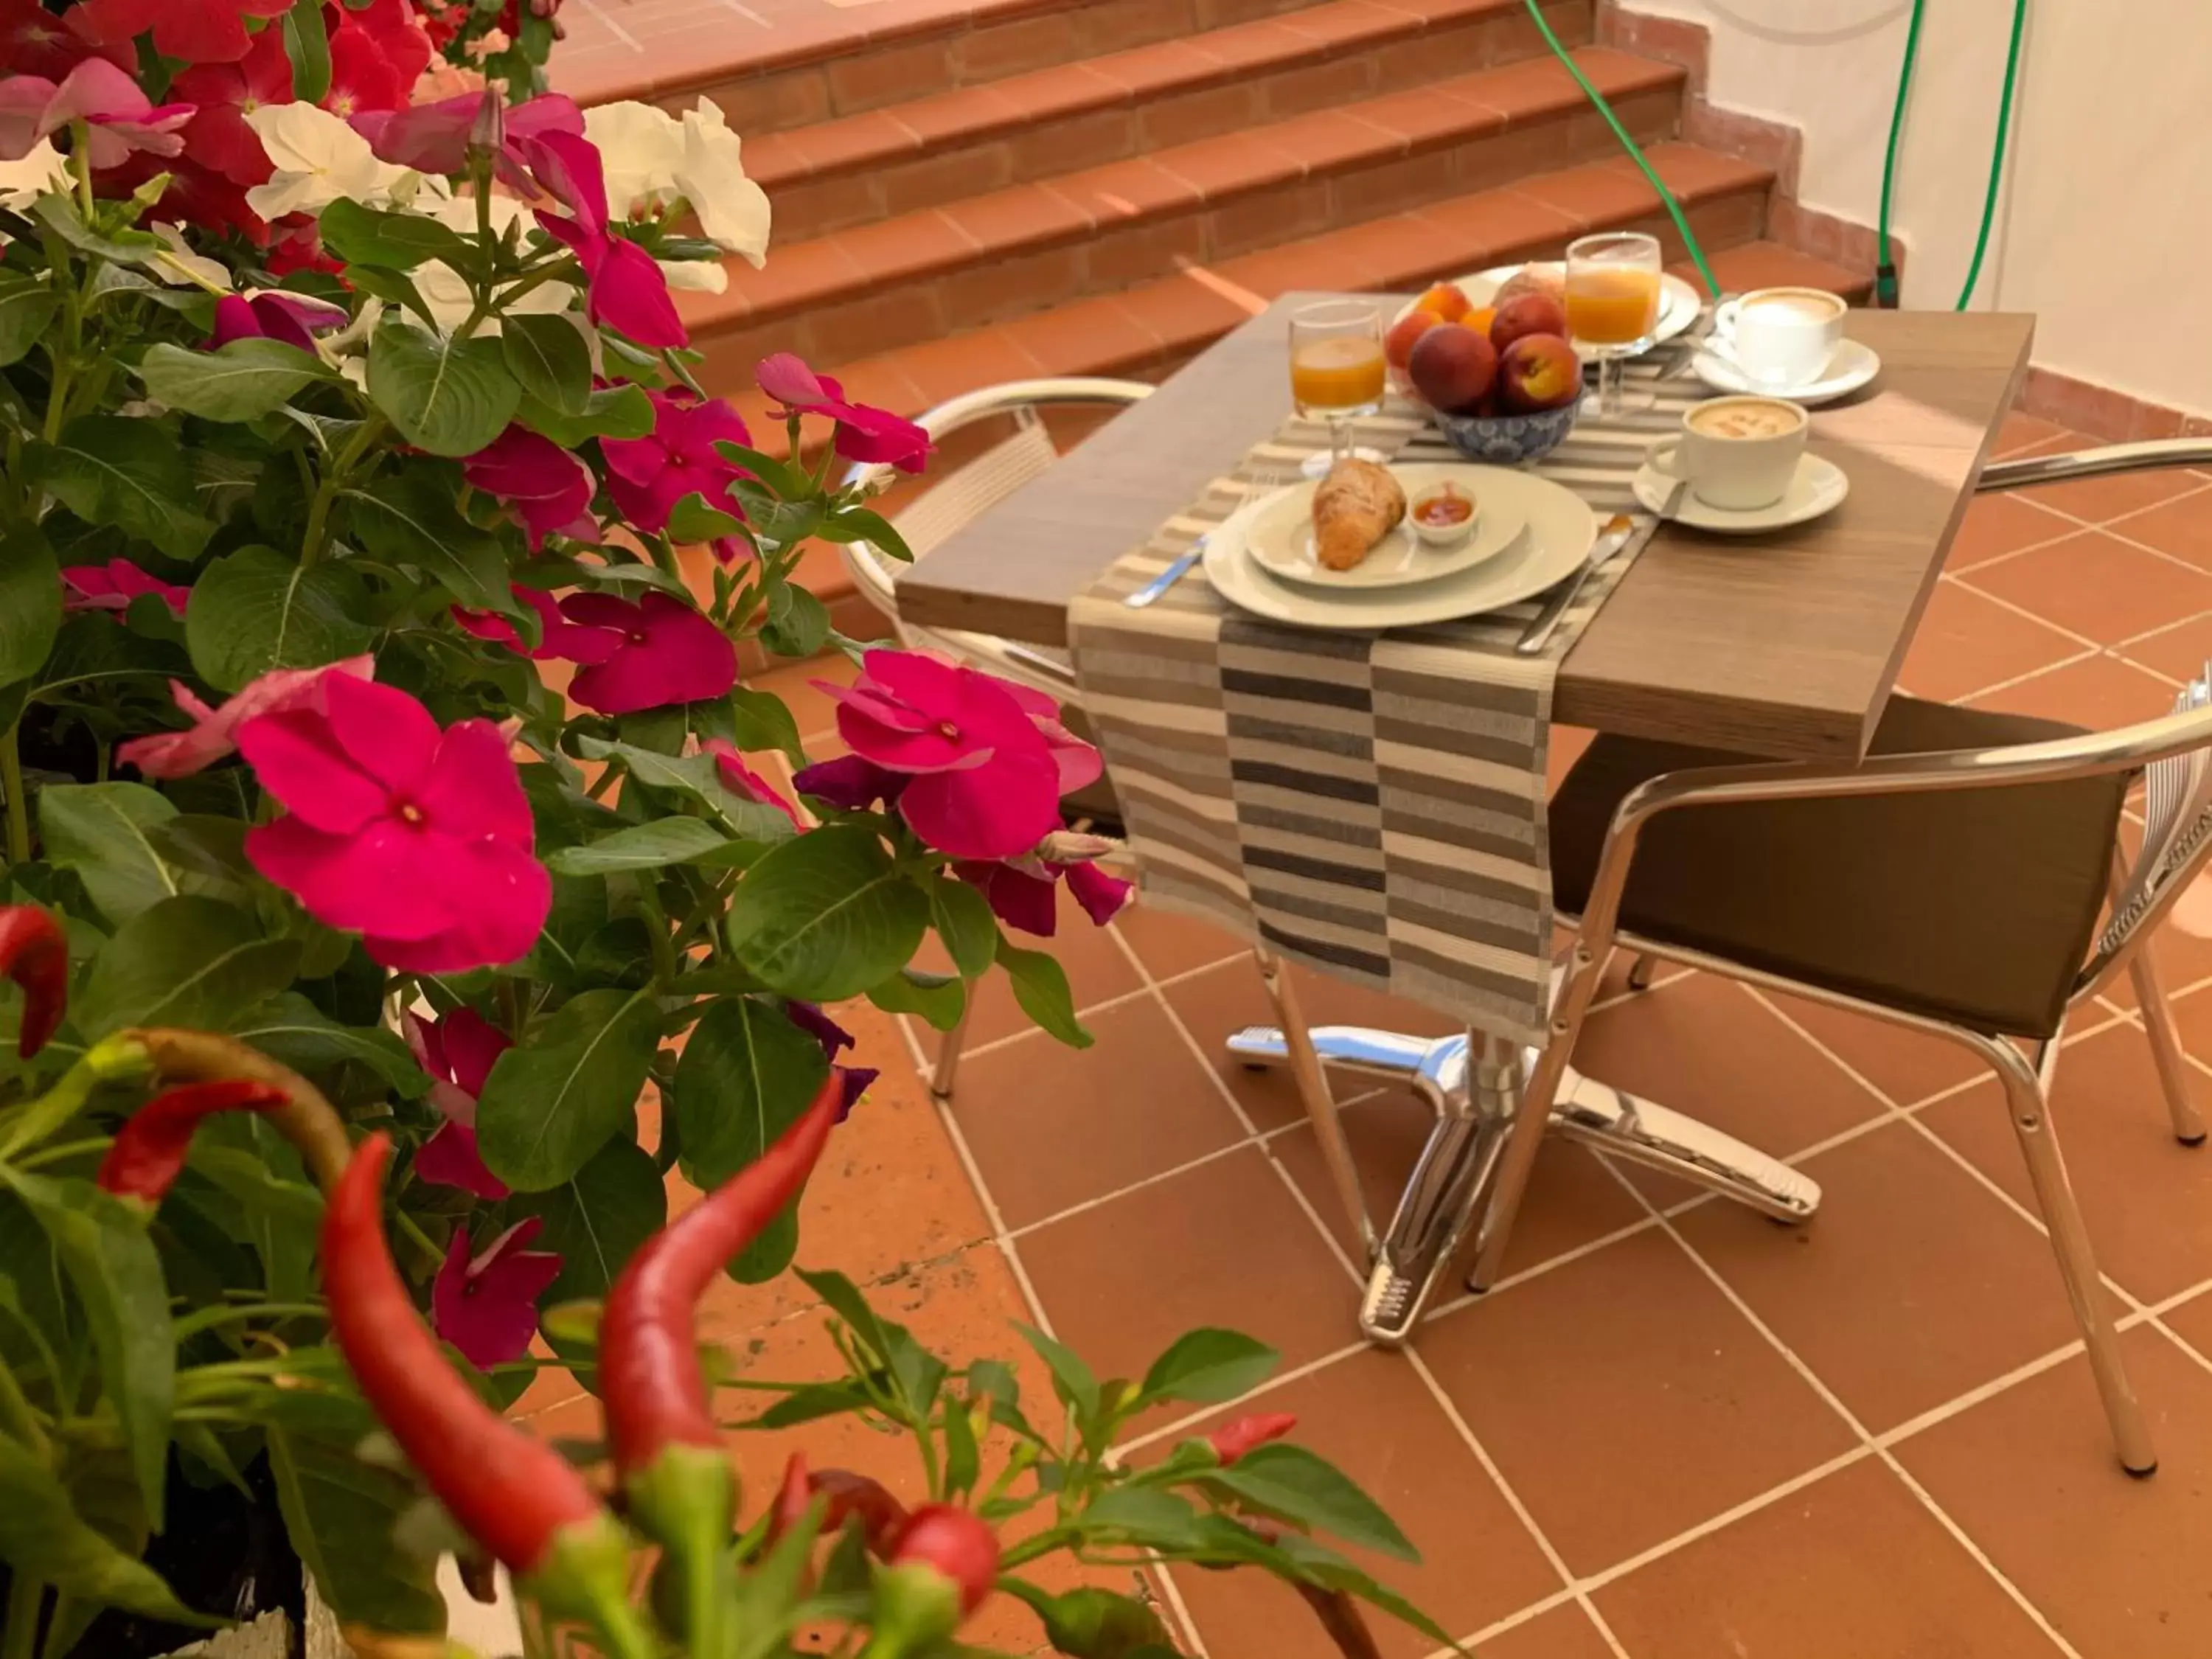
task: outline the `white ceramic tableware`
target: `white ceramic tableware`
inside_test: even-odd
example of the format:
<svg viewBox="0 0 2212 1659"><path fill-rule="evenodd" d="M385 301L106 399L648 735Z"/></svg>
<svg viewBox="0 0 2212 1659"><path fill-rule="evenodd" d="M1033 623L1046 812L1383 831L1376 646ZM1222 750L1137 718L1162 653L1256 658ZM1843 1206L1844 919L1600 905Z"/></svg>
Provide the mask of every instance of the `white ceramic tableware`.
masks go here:
<svg viewBox="0 0 2212 1659"><path fill-rule="evenodd" d="M1810 419L1802 406L1763 395L1711 398L1685 411L1680 432L1652 446L1646 460L1650 469L1688 481L1690 496L1710 507L1732 512L1766 508L1784 497L1806 447Z"/></svg>
<svg viewBox="0 0 2212 1659"><path fill-rule="evenodd" d="M1825 378L1844 339L1846 304L1838 295L1812 288L1771 288L1751 291L1717 308L1706 350L1731 362L1756 389L1777 392Z"/></svg>
<svg viewBox="0 0 2212 1659"><path fill-rule="evenodd" d="M1424 544L1407 521L1393 528L1361 563L1347 570L1332 570L1318 562L1310 520L1316 482L1302 482L1273 492L1254 502L1241 531L1249 556L1276 578L1326 589L1398 588L1431 581L1492 559L1509 547L1526 520L1508 492L1492 487L1497 478L1516 477L1506 470L1454 464L1414 464L1389 468L1410 503L1447 481L1478 505L1474 530L1439 548Z"/></svg>
<svg viewBox="0 0 2212 1659"><path fill-rule="evenodd" d="M1686 493L1670 521L1688 527L1722 534L1749 536L1782 530L1820 518L1840 505L1849 494L1849 479L1842 470L1823 458L1809 453L1801 456L1780 499L1759 509L1733 510L1713 507ZM1647 465L1635 475L1631 486L1640 504L1654 513L1661 511L1675 479Z"/></svg>
<svg viewBox="0 0 2212 1659"><path fill-rule="evenodd" d="M1770 389L1753 382L1735 363L1711 350L1699 349L1691 365L1692 373L1706 386L1722 393L1748 393L1766 392L1801 404L1819 405L1844 398L1873 382L1881 371L1881 357L1870 346L1847 337L1838 346L1824 375L1806 383Z"/></svg>

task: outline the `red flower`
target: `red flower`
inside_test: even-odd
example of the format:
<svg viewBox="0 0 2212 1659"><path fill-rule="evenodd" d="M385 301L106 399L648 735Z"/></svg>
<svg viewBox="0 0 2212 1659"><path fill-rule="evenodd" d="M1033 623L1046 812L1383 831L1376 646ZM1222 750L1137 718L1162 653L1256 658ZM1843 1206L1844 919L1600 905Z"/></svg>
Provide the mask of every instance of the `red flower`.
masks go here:
<svg viewBox="0 0 2212 1659"><path fill-rule="evenodd" d="M847 401L839 380L815 374L801 359L790 353L778 353L761 361L756 368L758 389L778 402L783 413L816 413L834 419L833 447L842 459L865 464L888 464L911 474L923 471L932 450L932 441L925 429L889 411Z"/></svg>
<svg viewBox="0 0 2212 1659"><path fill-rule="evenodd" d="M411 82L404 79L372 33L350 20L354 14L347 14L348 19L328 34L332 77L321 106L348 119L358 113L396 109L404 105Z"/></svg>
<svg viewBox="0 0 2212 1659"><path fill-rule="evenodd" d="M567 620L551 593L512 586L512 594L538 613L541 627L540 645L525 653L535 660L561 659L586 665L605 661L621 647L621 638L611 629L580 626ZM455 606L451 611L454 620L467 634L524 652L520 635L507 618L495 612Z"/></svg>
<svg viewBox="0 0 2212 1659"><path fill-rule="evenodd" d="M526 529L532 552L540 551L548 535L560 534L580 538L594 538L598 529L588 511L599 485L587 465L547 438L519 425L510 425L495 441L463 460L464 478L471 487L491 495L510 507Z"/></svg>
<svg viewBox="0 0 2212 1659"><path fill-rule="evenodd" d="M95 46L84 37L81 21L87 8L60 17L44 9L37 0L0 0L0 64L10 73L28 74L58 81L87 56L98 55L135 74L137 66L135 46L127 40L111 46Z"/></svg>
<svg viewBox="0 0 2212 1659"><path fill-rule="evenodd" d="M267 182L272 169L258 138L245 118L247 112L264 105L292 101L294 95L292 69L280 29L270 27L256 33L246 55L234 63L198 64L179 73L171 85L173 96L199 106L184 131L187 155L197 163L220 173L238 185L248 186Z"/></svg>
<svg viewBox="0 0 2212 1659"><path fill-rule="evenodd" d="M266 263L271 275L280 277L301 270L313 270L334 274L343 270L343 263L325 253L320 242L319 223L314 217L302 213L287 216L276 222ZM269 234L269 228L264 227L264 235Z"/></svg>
<svg viewBox="0 0 2212 1659"><path fill-rule="evenodd" d="M562 1256L526 1249L544 1226L541 1217L532 1217L507 1230L472 1258L466 1225L457 1226L444 1263L434 1279L432 1292L433 1324L439 1334L481 1370L511 1362L526 1353L538 1324L538 1299L561 1272Z"/></svg>
<svg viewBox="0 0 2212 1659"><path fill-rule="evenodd" d="M617 714L723 696L735 685L738 670L734 647L716 625L690 605L666 593L648 591L635 605L605 593L574 593L560 603L564 617L594 635L613 637L614 650L574 675L568 692L573 701L601 714Z"/></svg>
<svg viewBox="0 0 2212 1659"><path fill-rule="evenodd" d="M151 29L155 48L164 56L193 64L237 62L246 55L252 42L246 19L271 20L289 10L294 0L87 0L71 18L71 23L95 44L104 46L123 46Z"/></svg>

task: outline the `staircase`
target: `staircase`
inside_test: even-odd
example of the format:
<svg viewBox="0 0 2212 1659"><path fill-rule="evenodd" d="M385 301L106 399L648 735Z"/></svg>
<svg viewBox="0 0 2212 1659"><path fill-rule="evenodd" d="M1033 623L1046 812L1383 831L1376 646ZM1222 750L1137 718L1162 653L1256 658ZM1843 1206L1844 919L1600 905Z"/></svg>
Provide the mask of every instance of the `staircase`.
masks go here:
<svg viewBox="0 0 2212 1659"><path fill-rule="evenodd" d="M765 437L751 366L771 351L791 350L842 378L854 398L911 414L983 384L1042 374L1164 375L1280 292L1293 289L1410 290L1433 278L1559 252L1573 237L1602 228L1651 230L1678 260L1686 252L1658 199L1515 0L976 0L971 12L930 20L925 0L874 0L754 50L750 64L719 64L702 31L692 60L663 70L649 93L672 109L703 93L721 103L775 210L775 242L764 270L732 260L727 293L678 295L710 389L724 390ZM1764 241L1774 179L1769 169L1680 141L1686 71L1591 43L1591 0L1546 0L1546 16L1679 199L1725 288L1802 283L1863 298L1869 279ZM588 73L558 82L580 97L633 95L592 58Z"/></svg>

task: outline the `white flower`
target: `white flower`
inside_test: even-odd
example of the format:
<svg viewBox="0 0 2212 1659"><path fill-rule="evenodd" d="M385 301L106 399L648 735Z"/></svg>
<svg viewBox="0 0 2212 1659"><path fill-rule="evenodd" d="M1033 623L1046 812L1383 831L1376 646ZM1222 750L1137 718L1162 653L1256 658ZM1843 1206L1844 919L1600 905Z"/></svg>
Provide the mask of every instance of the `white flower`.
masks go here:
<svg viewBox="0 0 2212 1659"><path fill-rule="evenodd" d="M167 250L149 258L149 269L157 279L172 287L198 286L211 293L228 294L233 288L229 272L220 262L193 252L179 229L174 224L162 223L153 227L154 233L169 245Z"/></svg>
<svg viewBox="0 0 2212 1659"><path fill-rule="evenodd" d="M27 209L40 196L69 190L71 182L66 161L47 139L40 139L21 160L0 162L0 207L18 213Z"/></svg>
<svg viewBox="0 0 2212 1659"><path fill-rule="evenodd" d="M661 260L656 262L670 289L718 294L725 292L728 285L728 272L720 262L708 260Z"/></svg>
<svg viewBox="0 0 2212 1659"><path fill-rule="evenodd" d="M377 159L366 139L341 118L306 102L264 104L245 113L275 169L269 181L246 191L247 205L262 217L273 220L295 212L319 213L333 201L343 198L374 207L409 200L420 181L418 174Z"/></svg>
<svg viewBox="0 0 2212 1659"><path fill-rule="evenodd" d="M451 332L465 321L474 307L467 282L442 260L423 261L411 274L417 291L422 296L440 331ZM570 308L576 291L563 282L545 282L509 301L497 302L497 308L511 314L527 313L556 313ZM465 236L474 238L477 228L476 198L470 195L434 198L426 215ZM513 198L495 193L489 198L489 224L494 239L502 238L511 225L531 218L530 210ZM477 332L489 336L500 332L495 317L487 319Z"/></svg>
<svg viewBox="0 0 2212 1659"><path fill-rule="evenodd" d="M625 220L682 198L696 215L703 236L726 252L740 254L757 267L763 263L770 233L771 210L767 194L742 172L742 140L728 130L720 108L704 96L679 121L653 106L633 102L602 106L586 111L586 137L602 153L611 214Z"/></svg>

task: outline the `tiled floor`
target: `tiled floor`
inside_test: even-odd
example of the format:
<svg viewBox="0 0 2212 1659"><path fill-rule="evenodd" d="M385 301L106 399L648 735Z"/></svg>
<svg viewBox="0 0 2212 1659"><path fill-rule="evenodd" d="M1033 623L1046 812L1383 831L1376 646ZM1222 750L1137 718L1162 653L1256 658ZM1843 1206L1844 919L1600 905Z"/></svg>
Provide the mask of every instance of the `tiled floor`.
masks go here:
<svg viewBox="0 0 2212 1659"><path fill-rule="evenodd" d="M930 1337L1006 1353L1009 1317L1046 1324L1107 1372L1128 1374L1182 1328L1230 1323L1276 1345L1285 1364L1264 1398L1392 1509L1427 1558L1413 1571L1376 1565L1489 1659L2197 1659L2212 1639L2212 1151L2185 1152L2169 1136L2131 995L2118 990L2072 1030L2053 1109L2164 1464L2148 1483L2121 1475L1993 1085L1942 1044L1680 971L1637 997L1615 986L1577 1058L1594 1074L1679 1106L1806 1167L1827 1194L1814 1224L1791 1231L1565 1146L1547 1148L1501 1286L1437 1308L1405 1353L1370 1352L1352 1339L1357 1279L1344 1225L1286 1079L1227 1065L1221 1037L1267 1010L1255 975L1225 937L1139 910L1099 934L1073 918L1061 941L1097 1047L1072 1054L995 1003L981 1012L954 1106L934 1109L913 1073L933 1038L861 1011L863 1055L890 1071L809 1198L805 1260L846 1266ZM2185 472L2148 484L2075 485L1976 504L1903 677L1918 694L2108 723L2157 714L2212 645L2212 478ZM1322 1659L1329 1652L1295 1600L1243 1577L1190 1574L1166 1588L1191 1650L1224 1659ZM728 1291L715 1322L744 1365L787 1371L819 1363L817 1321L788 1291ZM1356 1097L1348 1122L1374 1204L1394 1197L1425 1126L1410 1099L1384 1091ZM2212 942L2175 934L2161 946L2187 1041L2212 1059ZM1310 1017L1439 1030L1437 1018L1308 979ZM878 1442L807 1431L817 1462L845 1457L911 1482ZM2073 447L2045 423L2015 420L2002 449ZM1188 1434L1194 1419L1148 1421L1134 1449ZM1025 1625L1002 1612L981 1638L1022 1645ZM1418 1659L1429 1644L1391 1628L1383 1652ZM781 1454L740 1443L757 1481Z"/></svg>

